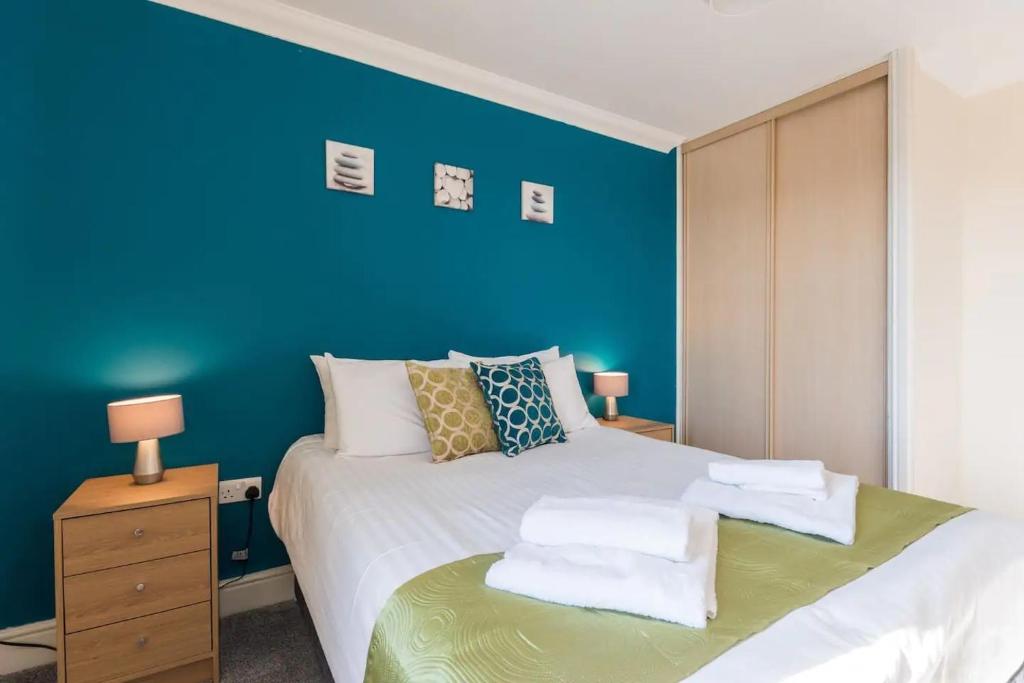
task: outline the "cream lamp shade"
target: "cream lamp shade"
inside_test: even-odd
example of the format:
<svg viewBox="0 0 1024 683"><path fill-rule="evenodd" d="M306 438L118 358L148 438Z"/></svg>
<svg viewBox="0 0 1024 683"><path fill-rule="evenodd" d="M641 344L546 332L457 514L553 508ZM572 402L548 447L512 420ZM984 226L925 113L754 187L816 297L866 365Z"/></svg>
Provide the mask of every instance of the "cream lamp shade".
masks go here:
<svg viewBox="0 0 1024 683"><path fill-rule="evenodd" d="M163 395L157 396L124 400L108 404L107 411L111 442L116 443L134 442L173 435L184 431L184 420L181 395Z"/></svg>
<svg viewBox="0 0 1024 683"><path fill-rule="evenodd" d="M617 397L623 397L628 395L629 387L628 374L624 372L599 372L594 374L594 393L606 398L604 418L609 421L618 419Z"/></svg>
<svg viewBox="0 0 1024 683"><path fill-rule="evenodd" d="M131 399L109 403L107 407L108 423L111 443L138 442L133 476L137 484L156 483L162 479L164 470L160 455L158 439L184 432L184 415L181 395L174 394Z"/></svg>
<svg viewBox="0 0 1024 683"><path fill-rule="evenodd" d="M624 372L594 372L594 393L600 396L629 396L629 375Z"/></svg>

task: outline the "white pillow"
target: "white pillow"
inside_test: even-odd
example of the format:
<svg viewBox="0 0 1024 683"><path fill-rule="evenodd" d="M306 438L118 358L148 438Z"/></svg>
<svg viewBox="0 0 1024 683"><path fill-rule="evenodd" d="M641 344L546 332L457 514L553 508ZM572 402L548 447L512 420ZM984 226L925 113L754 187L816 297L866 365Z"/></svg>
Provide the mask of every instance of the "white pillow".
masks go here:
<svg viewBox="0 0 1024 683"><path fill-rule="evenodd" d="M556 412L564 430L568 433L599 425L590 412L579 383L572 354L552 361L542 363L542 367Z"/></svg>
<svg viewBox="0 0 1024 683"><path fill-rule="evenodd" d="M560 354L558 345L551 348L518 356L480 357L472 356L453 350L448 351L448 358L451 360L456 360L467 364L471 361L489 364L508 364L521 362L535 356L542 363L553 361L558 359Z"/></svg>
<svg viewBox="0 0 1024 683"><path fill-rule="evenodd" d="M311 355L310 358L315 366L324 396L325 411L324 432L324 447L334 450L339 449L339 440L337 422L337 410L329 364L330 360L347 363L354 362L362 362L358 359L335 358L330 353L326 353L322 356Z"/></svg>
<svg viewBox="0 0 1024 683"><path fill-rule="evenodd" d="M395 360L374 361L366 360L338 359L328 356L328 360L335 403L339 454L355 456L378 456L430 452L429 438L406 371L405 361ZM440 367L453 366L452 360L429 361L415 361L429 366Z"/></svg>
<svg viewBox="0 0 1024 683"><path fill-rule="evenodd" d="M311 355L310 358L314 365L320 382L324 398L324 444L327 449L338 450L338 434L337 427L336 406L328 360L330 353L325 356Z"/></svg>

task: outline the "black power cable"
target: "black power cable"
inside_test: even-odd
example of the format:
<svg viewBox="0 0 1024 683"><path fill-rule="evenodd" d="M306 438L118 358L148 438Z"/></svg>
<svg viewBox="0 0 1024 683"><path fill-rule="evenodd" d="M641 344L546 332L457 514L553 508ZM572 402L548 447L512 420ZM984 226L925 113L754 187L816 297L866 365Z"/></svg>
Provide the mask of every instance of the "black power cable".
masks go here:
<svg viewBox="0 0 1024 683"><path fill-rule="evenodd" d="M259 489L254 486L250 486L245 493L245 497L248 502L248 523L245 543L244 548L247 552L245 559L241 561L242 563L242 572L239 576L224 582L219 585L219 590L242 579L246 576L249 558L254 518L254 513L255 501L260 494Z"/></svg>
<svg viewBox="0 0 1024 683"><path fill-rule="evenodd" d="M7 641L0 641L0 645L15 647L45 649L55 651L57 647L39 643L26 643Z"/></svg>

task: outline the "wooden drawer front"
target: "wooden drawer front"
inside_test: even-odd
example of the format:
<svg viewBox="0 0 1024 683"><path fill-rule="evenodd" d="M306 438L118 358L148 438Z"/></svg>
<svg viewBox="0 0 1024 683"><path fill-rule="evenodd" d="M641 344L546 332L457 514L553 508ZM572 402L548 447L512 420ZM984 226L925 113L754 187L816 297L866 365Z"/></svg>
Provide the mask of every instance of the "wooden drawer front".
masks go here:
<svg viewBox="0 0 1024 683"><path fill-rule="evenodd" d="M211 575L209 550L204 550L185 555L140 563L68 577L64 583L64 620L66 632L74 632L210 600L211 596Z"/></svg>
<svg viewBox="0 0 1024 683"><path fill-rule="evenodd" d="M67 635L65 640L67 683L96 683L167 665L211 652L211 604L203 603Z"/></svg>
<svg viewBox="0 0 1024 683"><path fill-rule="evenodd" d="M133 683L210 683L213 679L213 659L205 659L197 662L133 680Z"/></svg>
<svg viewBox="0 0 1024 683"><path fill-rule="evenodd" d="M210 548L209 498L68 519L63 522L63 568L66 576L197 551Z"/></svg>
<svg viewBox="0 0 1024 683"><path fill-rule="evenodd" d="M642 432L642 435L648 437L663 441L671 442L674 441L673 428L669 427Z"/></svg>

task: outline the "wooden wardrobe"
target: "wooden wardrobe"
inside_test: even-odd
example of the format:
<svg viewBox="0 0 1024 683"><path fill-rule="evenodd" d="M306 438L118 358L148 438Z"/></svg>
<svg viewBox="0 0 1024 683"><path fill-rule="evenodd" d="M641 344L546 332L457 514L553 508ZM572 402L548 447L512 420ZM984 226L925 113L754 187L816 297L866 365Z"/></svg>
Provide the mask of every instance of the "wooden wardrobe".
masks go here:
<svg viewBox="0 0 1024 683"><path fill-rule="evenodd" d="M830 470L858 475L864 483L884 484L886 475L887 205L888 117L886 64L877 66L683 146L683 285L684 443L747 458L821 459Z"/></svg>

